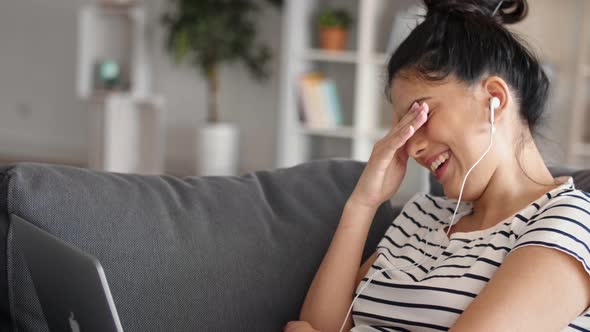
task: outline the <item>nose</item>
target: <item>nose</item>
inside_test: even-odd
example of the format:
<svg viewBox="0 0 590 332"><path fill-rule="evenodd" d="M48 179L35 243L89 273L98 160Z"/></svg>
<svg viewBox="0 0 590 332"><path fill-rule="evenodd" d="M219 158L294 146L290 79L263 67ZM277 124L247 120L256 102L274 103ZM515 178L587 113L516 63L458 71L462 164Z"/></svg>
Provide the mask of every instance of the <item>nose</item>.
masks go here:
<svg viewBox="0 0 590 332"><path fill-rule="evenodd" d="M410 139L406 142L406 147L408 155L416 160L423 156L426 150L427 145L427 141L421 128L419 128Z"/></svg>

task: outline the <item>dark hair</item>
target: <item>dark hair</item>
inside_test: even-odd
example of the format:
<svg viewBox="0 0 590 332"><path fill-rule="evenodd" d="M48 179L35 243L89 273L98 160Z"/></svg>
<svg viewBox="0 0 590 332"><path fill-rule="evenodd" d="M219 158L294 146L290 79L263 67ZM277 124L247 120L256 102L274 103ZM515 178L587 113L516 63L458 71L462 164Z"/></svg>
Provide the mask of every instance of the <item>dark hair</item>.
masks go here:
<svg viewBox="0 0 590 332"><path fill-rule="evenodd" d="M391 86L393 79L407 70L429 81L440 81L452 74L460 81L469 85L474 83L485 74L497 75L503 78L512 89L519 104L521 118L526 121L531 132L535 132L539 124L548 95L549 83L546 75L535 56L525 45L523 40L505 28L502 24L511 24L521 21L528 13L528 5L526 0L503 1L501 5L499 0L423 0L428 10L424 21L418 25L400 45L390 58L388 68L386 93L389 99Z"/></svg>

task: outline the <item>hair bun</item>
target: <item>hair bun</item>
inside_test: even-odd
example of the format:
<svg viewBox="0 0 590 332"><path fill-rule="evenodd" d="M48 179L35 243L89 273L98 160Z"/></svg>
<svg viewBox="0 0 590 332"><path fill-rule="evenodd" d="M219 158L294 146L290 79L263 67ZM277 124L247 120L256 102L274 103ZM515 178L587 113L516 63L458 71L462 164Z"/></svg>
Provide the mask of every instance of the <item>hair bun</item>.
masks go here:
<svg viewBox="0 0 590 332"><path fill-rule="evenodd" d="M477 15L489 17L501 24L512 24L523 20L528 15L528 5L527 0L506 0L502 1L498 0L424 0L427 10L427 17L437 14L446 14L455 13L465 15Z"/></svg>

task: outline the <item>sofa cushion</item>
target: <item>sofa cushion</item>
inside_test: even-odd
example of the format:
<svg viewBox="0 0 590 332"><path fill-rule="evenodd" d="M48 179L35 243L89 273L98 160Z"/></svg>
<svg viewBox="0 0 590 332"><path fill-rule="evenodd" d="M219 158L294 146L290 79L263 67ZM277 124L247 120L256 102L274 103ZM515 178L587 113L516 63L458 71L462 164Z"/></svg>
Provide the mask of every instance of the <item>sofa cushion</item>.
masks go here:
<svg viewBox="0 0 590 332"><path fill-rule="evenodd" d="M296 320L308 288L327 249L340 218L343 207L365 166L363 162L341 159L327 159L308 162L293 167L259 171L239 176L176 177L107 173L71 167L31 163L24 163L0 168L0 245L7 251L0 251L0 331L8 330L13 323L20 331L46 331L47 327L21 254L14 245L8 217L9 213L16 214L48 232L97 257L104 269L123 326L126 331L280 331L287 321ZM397 212L385 202L377 211L363 254L363 261L371 254Z"/></svg>
<svg viewBox="0 0 590 332"><path fill-rule="evenodd" d="M551 172L554 177L565 176L573 176L574 184L577 189L583 190L590 193L590 169L585 170L581 170L572 168L562 167L549 167L549 171ZM430 192L431 194L437 196L443 196L444 192L441 184L437 180L432 173L429 174Z"/></svg>

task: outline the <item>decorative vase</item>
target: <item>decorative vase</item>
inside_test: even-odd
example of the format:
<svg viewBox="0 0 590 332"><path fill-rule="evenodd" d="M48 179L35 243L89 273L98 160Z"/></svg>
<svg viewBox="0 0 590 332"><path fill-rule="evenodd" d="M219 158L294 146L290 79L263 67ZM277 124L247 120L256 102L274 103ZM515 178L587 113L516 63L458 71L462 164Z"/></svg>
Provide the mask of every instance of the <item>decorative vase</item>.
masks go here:
<svg viewBox="0 0 590 332"><path fill-rule="evenodd" d="M229 123L208 123L201 127L198 132L197 153L197 164L198 168L197 173L201 176L219 176L238 175L239 157L239 129L235 124Z"/></svg>
<svg viewBox="0 0 590 332"><path fill-rule="evenodd" d="M346 48L347 34L347 30L339 27L322 27L320 30L320 44L322 49L330 50L335 51L341 51Z"/></svg>

